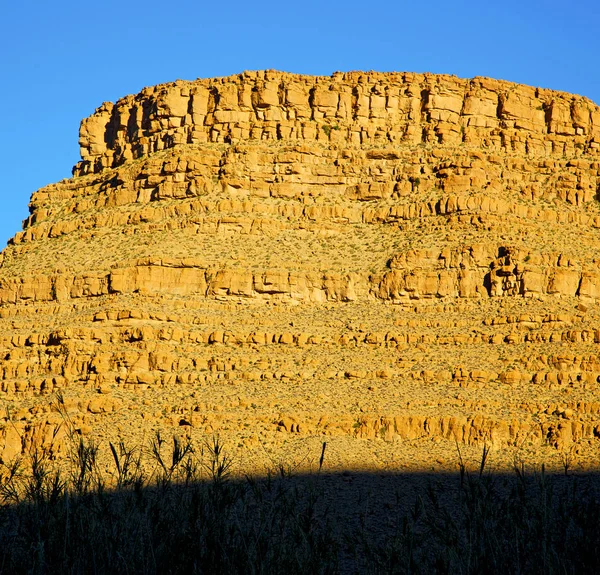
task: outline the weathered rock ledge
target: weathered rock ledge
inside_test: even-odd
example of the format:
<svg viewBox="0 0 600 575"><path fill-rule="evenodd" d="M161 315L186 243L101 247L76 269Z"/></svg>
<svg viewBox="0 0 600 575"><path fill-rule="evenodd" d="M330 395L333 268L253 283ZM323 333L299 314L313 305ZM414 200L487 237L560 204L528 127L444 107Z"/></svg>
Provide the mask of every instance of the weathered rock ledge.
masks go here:
<svg viewBox="0 0 600 575"><path fill-rule="evenodd" d="M600 152L600 109L587 98L485 78L463 80L452 76L406 73L335 73L331 77L305 76L268 71L246 73L225 78L177 82L144 89L140 94L102 105L94 114L82 122L80 136L82 161L74 167L75 176L97 171L185 143L294 140L327 143L341 142L359 146L385 146L402 142L406 144L466 145L498 152L559 157L575 154L598 156Z"/></svg>

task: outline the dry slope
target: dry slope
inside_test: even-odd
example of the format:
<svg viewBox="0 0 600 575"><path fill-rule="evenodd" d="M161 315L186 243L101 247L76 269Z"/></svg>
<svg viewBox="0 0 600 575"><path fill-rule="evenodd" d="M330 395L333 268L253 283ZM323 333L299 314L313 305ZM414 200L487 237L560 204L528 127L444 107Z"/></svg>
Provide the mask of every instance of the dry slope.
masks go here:
<svg viewBox="0 0 600 575"><path fill-rule="evenodd" d="M199 440L218 432L244 469L262 469L281 463L309 465L328 441L327 464L333 467L406 468L453 466L456 441L467 450L490 444L499 463L523 457L563 460L574 456L581 465L593 466L600 441L600 259L596 252L600 225L600 108L586 98L483 78L464 80L449 76L356 72L313 77L268 71L156 86L101 107L80 126L81 161L73 169L74 177L33 193L29 217L0 257L0 402L0 457L6 461L40 443L60 455L68 427L97 441L143 442L157 430L188 434ZM56 412L56 392L61 392L68 414Z"/></svg>

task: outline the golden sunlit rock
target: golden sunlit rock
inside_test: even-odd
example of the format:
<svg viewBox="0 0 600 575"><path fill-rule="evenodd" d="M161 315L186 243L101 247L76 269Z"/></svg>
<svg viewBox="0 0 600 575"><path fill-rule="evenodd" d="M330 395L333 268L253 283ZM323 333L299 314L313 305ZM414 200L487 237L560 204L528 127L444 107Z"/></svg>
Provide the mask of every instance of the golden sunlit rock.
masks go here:
<svg viewBox="0 0 600 575"><path fill-rule="evenodd" d="M34 446L44 446L60 458L69 430L102 441L141 443L157 431L200 439L218 434L235 455L238 470L267 470L283 461L314 468L326 439L325 468L428 469L454 465L457 444L467 452L490 446L497 465L511 465L516 456L559 463L561 454L576 449L582 466L598 455L600 431L600 252L600 108L583 97L483 78L469 80L427 74L354 72L315 77L267 71L145 88L140 94L104 104L80 125L81 161L73 168L73 177L33 193L29 217L2 254L0 277L0 396L5 409L0 420L0 457L4 462Z"/></svg>

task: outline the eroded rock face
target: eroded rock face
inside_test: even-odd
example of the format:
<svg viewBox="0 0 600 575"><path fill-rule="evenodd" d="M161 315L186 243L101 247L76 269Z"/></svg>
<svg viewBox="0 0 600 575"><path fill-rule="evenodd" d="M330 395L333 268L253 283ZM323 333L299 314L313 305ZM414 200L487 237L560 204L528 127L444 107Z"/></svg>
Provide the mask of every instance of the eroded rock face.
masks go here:
<svg viewBox="0 0 600 575"><path fill-rule="evenodd" d="M270 71L157 86L101 107L80 125L81 156L71 178L33 193L29 217L0 257L0 395L6 408L0 421L0 457L6 462L38 445L60 458L69 431L106 441L121 437L138 444L152 431L189 434L198 439L220 433L250 470L316 447L326 437L334 466L390 464L385 461L451 462L456 445L495 447L498 461L512 461L516 450L546 459L549 453L579 450L582 458L597 454L600 432L599 259L600 109L586 98L487 79L408 74L350 73L312 78Z"/></svg>
<svg viewBox="0 0 600 575"><path fill-rule="evenodd" d="M585 98L483 78L466 80L445 76L404 73L383 74L355 72L335 74L331 77L310 77L267 71L246 73L232 77L174 83L146 89L137 95L121 99L114 105L106 102L93 115L82 122L80 136L82 161L74 170L79 175L121 165L130 160L181 144L228 143L243 141L273 141L300 140L308 144L338 142L363 146L432 144L452 147L464 143L497 151L560 157L578 150L597 152L600 147L600 110ZM472 177L465 173L450 179L447 186L471 184ZM394 159L394 149L374 152L373 158Z"/></svg>

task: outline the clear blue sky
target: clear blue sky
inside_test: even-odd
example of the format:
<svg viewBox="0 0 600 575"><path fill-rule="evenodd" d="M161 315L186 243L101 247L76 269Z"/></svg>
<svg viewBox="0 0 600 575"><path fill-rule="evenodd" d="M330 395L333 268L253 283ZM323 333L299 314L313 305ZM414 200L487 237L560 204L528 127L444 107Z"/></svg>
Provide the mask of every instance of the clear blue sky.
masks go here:
<svg viewBox="0 0 600 575"><path fill-rule="evenodd" d="M21 226L32 191L69 176L72 165L78 160L78 123L104 101L112 101L150 85L177 79L230 75L248 69L278 69L296 73L321 74L351 70L404 71L446 73L464 77L481 75L581 94L600 104L600 0L506 0L497 3L479 0L312 1L212 2L172 0L168 2L113 0L98 2L54 0L22 0L4 4L0 24L0 55L2 82L0 89L0 200L0 248Z"/></svg>

